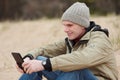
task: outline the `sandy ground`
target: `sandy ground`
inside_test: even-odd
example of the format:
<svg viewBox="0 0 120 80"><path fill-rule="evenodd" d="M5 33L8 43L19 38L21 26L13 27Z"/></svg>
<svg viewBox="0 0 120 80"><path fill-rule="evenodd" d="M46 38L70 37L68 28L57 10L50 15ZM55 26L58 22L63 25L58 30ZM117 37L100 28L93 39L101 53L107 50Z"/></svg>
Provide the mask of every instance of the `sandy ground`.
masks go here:
<svg viewBox="0 0 120 80"><path fill-rule="evenodd" d="M60 24L60 20L56 19L55 20L51 20L43 19L44 20L28 21L11 22L9 21L1 22L0 25L0 80L18 80L18 78L21 74L17 72L16 68L15 67L15 62L11 55L11 52L16 51L16 52L20 52L22 55L23 56L29 51L35 48L37 48L43 45L45 45L49 43L51 43L57 40L64 38L66 36L63 31L62 25ZM111 31L110 36L112 37L111 41L112 40L120 35L118 35L120 31L120 24L118 24L120 21L120 16L118 17L113 16L109 17L93 17L92 20L94 20L99 24L100 24L105 27L109 28L110 33ZM117 66L119 73L120 71L120 50L119 45L120 43L118 43L114 45L115 52L115 56L117 61ZM109 23L109 27L108 25ZM118 28L119 26L119 30ZM114 26L116 27L113 27Z"/></svg>

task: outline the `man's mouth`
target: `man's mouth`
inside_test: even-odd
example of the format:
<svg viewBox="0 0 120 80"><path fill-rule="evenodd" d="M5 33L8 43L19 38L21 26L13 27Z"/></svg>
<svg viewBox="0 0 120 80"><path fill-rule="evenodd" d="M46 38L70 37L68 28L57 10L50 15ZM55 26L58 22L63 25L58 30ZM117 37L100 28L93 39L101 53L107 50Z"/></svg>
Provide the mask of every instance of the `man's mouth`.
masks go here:
<svg viewBox="0 0 120 80"><path fill-rule="evenodd" d="M67 33L68 36L71 36L73 34L71 33Z"/></svg>

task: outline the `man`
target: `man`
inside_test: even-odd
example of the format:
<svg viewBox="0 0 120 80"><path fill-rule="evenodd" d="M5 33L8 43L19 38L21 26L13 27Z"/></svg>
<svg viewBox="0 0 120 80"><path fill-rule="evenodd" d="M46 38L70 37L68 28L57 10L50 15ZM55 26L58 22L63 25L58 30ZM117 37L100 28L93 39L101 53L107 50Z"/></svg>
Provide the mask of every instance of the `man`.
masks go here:
<svg viewBox="0 0 120 80"><path fill-rule="evenodd" d="M32 51L27 54L24 58L24 62L22 65L26 74L23 74L19 80L42 80L42 75L43 75L49 80L118 80L117 75L115 60L113 52L111 43L109 40L108 36L108 32L105 30L101 29L101 27L92 22L89 21L89 9L84 3L76 2L65 11L62 16L62 23L64 27L64 31L67 35L68 36L66 39L59 42L54 43L56 44L51 44L46 46ZM23 72L24 71L17 67L19 71L23 73Z"/></svg>

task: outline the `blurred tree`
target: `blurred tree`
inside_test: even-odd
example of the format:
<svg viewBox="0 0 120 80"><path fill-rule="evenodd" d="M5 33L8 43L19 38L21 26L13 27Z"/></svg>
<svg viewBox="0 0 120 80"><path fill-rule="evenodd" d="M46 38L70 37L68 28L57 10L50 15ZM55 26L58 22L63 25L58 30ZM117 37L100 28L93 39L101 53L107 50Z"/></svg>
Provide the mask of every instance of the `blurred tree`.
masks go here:
<svg viewBox="0 0 120 80"><path fill-rule="evenodd" d="M55 17L60 17L65 10L72 4L77 1L81 2L85 2L90 9L91 13L94 14L101 14L99 15L104 14L104 15L106 14L115 12L116 14L120 14L120 0L0 0L0 20L3 19L15 19L19 18L28 19L34 19L44 17L52 18Z"/></svg>
<svg viewBox="0 0 120 80"><path fill-rule="evenodd" d="M95 10L94 13L97 14L95 13L102 15L106 15L110 13L114 12L114 3L113 5L112 0L96 0L94 3ZM109 7L108 8L108 6L109 6Z"/></svg>
<svg viewBox="0 0 120 80"><path fill-rule="evenodd" d="M9 19L7 18L12 19L14 19L20 16L22 12L21 11L22 0L0 0L0 19Z"/></svg>
<svg viewBox="0 0 120 80"><path fill-rule="evenodd" d="M116 15L120 14L120 0L112 0L112 2L113 2L115 7L115 11Z"/></svg>
<svg viewBox="0 0 120 80"><path fill-rule="evenodd" d="M24 6L23 7L23 18L26 19L35 19L33 18L37 19L36 18L46 17L51 18L56 17L60 17L60 16L63 12L65 7L67 7L67 6L70 2L68 4L66 0L33 0L35 1L31 0L26 0L26 2Z"/></svg>
<svg viewBox="0 0 120 80"><path fill-rule="evenodd" d="M4 13L4 6L3 8L4 3L4 0L0 0L0 19L2 19L4 14L3 11Z"/></svg>

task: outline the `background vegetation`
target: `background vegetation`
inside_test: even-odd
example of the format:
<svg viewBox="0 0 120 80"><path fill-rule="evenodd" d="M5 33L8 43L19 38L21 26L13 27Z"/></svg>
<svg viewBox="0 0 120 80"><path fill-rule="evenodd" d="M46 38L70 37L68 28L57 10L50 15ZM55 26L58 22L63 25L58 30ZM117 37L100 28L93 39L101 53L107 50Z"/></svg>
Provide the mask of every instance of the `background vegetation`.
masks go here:
<svg viewBox="0 0 120 80"><path fill-rule="evenodd" d="M120 0L0 0L0 20L4 20L9 19L13 20L16 19L35 19L44 17L51 18L60 17L66 8L67 8L72 4L77 1L84 2L88 5L89 8L90 6L91 14L104 15L110 14L110 13L118 15L119 13L120 15Z"/></svg>

